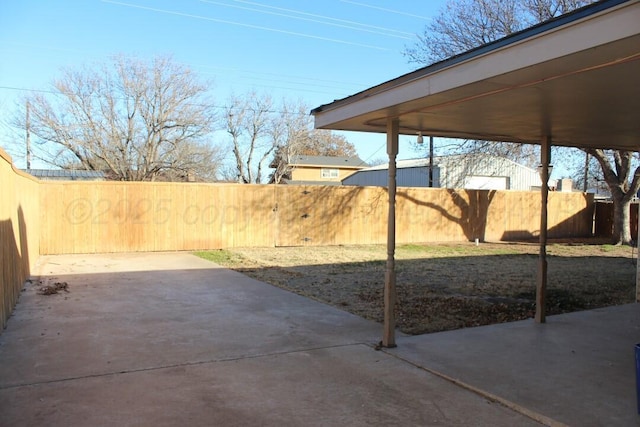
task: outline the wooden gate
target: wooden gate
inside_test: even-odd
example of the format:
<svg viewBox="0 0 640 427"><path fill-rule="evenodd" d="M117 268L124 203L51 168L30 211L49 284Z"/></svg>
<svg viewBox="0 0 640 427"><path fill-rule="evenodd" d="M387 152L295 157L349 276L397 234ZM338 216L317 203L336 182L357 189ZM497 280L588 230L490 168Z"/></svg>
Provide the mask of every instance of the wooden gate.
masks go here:
<svg viewBox="0 0 640 427"><path fill-rule="evenodd" d="M374 187L334 186L277 186L276 193L275 246L292 246L383 243L386 232L386 190Z"/></svg>
<svg viewBox="0 0 640 427"><path fill-rule="evenodd" d="M291 186L277 185L275 197L276 202L275 209L275 246L303 246L311 241L311 237L307 235L308 225L314 198L312 197L312 193L307 186Z"/></svg>

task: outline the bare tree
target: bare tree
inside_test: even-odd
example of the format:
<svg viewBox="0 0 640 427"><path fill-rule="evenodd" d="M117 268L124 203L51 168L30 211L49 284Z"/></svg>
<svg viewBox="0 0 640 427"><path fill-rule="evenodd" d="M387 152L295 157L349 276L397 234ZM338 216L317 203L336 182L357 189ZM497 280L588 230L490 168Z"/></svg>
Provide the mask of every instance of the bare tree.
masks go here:
<svg viewBox="0 0 640 427"><path fill-rule="evenodd" d="M185 66L174 63L170 57L158 57L149 62L116 55L110 62L77 70L66 70L59 79L54 81L51 93L38 93L26 98L24 105L29 105L30 113L29 131L40 148L39 158L57 167L104 171L116 179L134 181L178 178L192 174L209 177L218 169L222 158L220 150L209 143L213 120L211 105L205 96L210 87L199 82L194 74ZM15 123L23 129L28 125L20 112Z"/></svg>
<svg viewBox="0 0 640 427"><path fill-rule="evenodd" d="M562 158L563 167L566 168L566 173L562 178L571 178L575 184L575 188L579 188L584 192L594 191L601 196L610 196L608 189L604 183L604 176L600 166L594 157L582 150L572 147L564 147L554 146L552 153L551 158Z"/></svg>
<svg viewBox="0 0 640 427"><path fill-rule="evenodd" d="M309 141L309 145L305 147L305 148L301 154L308 155L330 156L353 157L357 155L356 150L354 145L348 141L346 137L340 135L328 130L318 129L313 129Z"/></svg>
<svg viewBox="0 0 640 427"><path fill-rule="evenodd" d="M507 142L500 142L477 140L447 139L447 143L443 144L439 142L434 144L438 150L438 155L452 155L467 154L471 155L478 154L485 154L493 156L506 158L523 165L534 168L539 164L539 147L531 144L519 144ZM414 151L419 152L427 152L430 148L414 142L412 144Z"/></svg>
<svg viewBox="0 0 640 427"><path fill-rule="evenodd" d="M523 8L526 13L525 18L526 19L525 26L527 27L550 19L569 12L592 3L597 0L523 0Z"/></svg>
<svg viewBox="0 0 640 427"><path fill-rule="evenodd" d="M482 45L519 30L521 24L516 18L518 2L514 1L488 0L451 0L446 3L445 9L426 26L421 34L417 34L418 40L412 47L406 47L403 53L410 63L421 65L430 64L458 54L477 46Z"/></svg>
<svg viewBox="0 0 640 427"><path fill-rule="evenodd" d="M285 100L280 104L275 104L269 95L258 95L254 91L242 96L234 96L230 98L224 112L224 127L230 138L230 147L233 154L233 165L226 170L225 175L228 180L244 183L263 183L267 177L265 172L267 168L274 169L269 176L269 183L280 183L282 179L290 177L292 159L298 155L356 156L355 147L342 136L326 130L317 130L313 128L312 118L308 113L309 107L300 102L289 102Z"/></svg>
<svg viewBox="0 0 640 427"><path fill-rule="evenodd" d="M417 35L418 39L413 46L405 47L403 53L409 62L420 66L431 64L509 35L522 29L594 2L596 0L449 0L444 9L432 22L426 25L422 33Z"/></svg>
<svg viewBox="0 0 640 427"><path fill-rule="evenodd" d="M270 165L274 170L270 179L270 183L280 184L284 178L290 178L292 170L292 160L294 156L302 154L310 142L310 130L312 125L308 107L302 103L290 104L284 102L279 113L275 119L271 131L271 137L276 147L272 161Z"/></svg>
<svg viewBox="0 0 640 427"><path fill-rule="evenodd" d="M273 113L273 102L270 96L257 94L253 91L244 97L232 96L229 100L224 112L225 128L231 139L231 149L235 163L235 181L243 183L261 183L264 176L264 170L268 167L267 160L276 147L270 135L274 132L272 128L271 117Z"/></svg>
<svg viewBox="0 0 640 427"><path fill-rule="evenodd" d="M424 30L414 45L406 48L403 53L410 63L428 65L509 35L526 27L571 11L594 2L589 0L449 0L445 8ZM640 187L639 168L632 173L632 160L635 154L630 152L585 149L600 165L614 202L614 241L618 244L631 243L629 216L629 203ZM460 144L460 151L473 152L488 152L508 157L520 161L524 158L531 158L534 148L517 144L469 141Z"/></svg>
<svg viewBox="0 0 640 427"><path fill-rule="evenodd" d="M639 153L627 151L595 149L585 149L584 151L594 158L599 164L610 191L613 202L614 211L613 228L613 236L616 244L627 244L632 242L630 226L630 204L640 189L640 166L633 168L634 158L637 164Z"/></svg>

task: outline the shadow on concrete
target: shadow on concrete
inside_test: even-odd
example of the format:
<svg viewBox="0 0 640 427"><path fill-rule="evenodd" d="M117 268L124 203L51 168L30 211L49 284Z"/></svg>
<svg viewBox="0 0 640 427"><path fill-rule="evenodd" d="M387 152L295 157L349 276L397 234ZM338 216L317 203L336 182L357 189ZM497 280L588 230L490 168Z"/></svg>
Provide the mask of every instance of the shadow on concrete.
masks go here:
<svg viewBox="0 0 640 427"><path fill-rule="evenodd" d="M41 258L37 269L42 282L27 286L20 303L0 341L0 424L18 426L117 425L213 425L314 426L337 425L431 425L532 426L537 424L520 413L448 382L392 355L373 350L380 326L357 316L268 285L185 253L53 256ZM67 282L69 292L44 296L37 292L39 286L58 282Z"/></svg>
<svg viewBox="0 0 640 427"><path fill-rule="evenodd" d="M424 316L434 328L457 323L461 329L411 336L399 336L397 348L384 351L425 370L532 416L547 425L637 425L634 347L640 340L640 306L636 304L619 305L634 300L636 266L633 258L606 256L549 256L548 324L537 324L532 320L535 295L535 269L537 254L447 257L424 260L397 260L399 302L397 308L398 326L411 333L416 326L409 319ZM360 315L366 312L357 299L378 308L371 320L382 322L382 297L384 260L365 263L309 265L298 268L287 268L288 277L278 285L296 292L306 292L311 297ZM332 288L343 281L353 286L351 298L338 299ZM282 277L282 272L277 269L244 269L248 275ZM365 271L378 272L379 282L367 281ZM485 320L489 323L506 322L479 327ZM504 322L517 319L517 315L526 320Z"/></svg>

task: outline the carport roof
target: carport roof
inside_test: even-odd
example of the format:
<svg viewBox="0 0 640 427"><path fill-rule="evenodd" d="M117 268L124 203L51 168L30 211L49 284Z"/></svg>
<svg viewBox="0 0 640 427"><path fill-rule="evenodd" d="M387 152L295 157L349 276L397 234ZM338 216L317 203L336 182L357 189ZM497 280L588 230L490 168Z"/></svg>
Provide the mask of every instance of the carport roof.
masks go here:
<svg viewBox="0 0 640 427"><path fill-rule="evenodd" d="M316 128L386 133L388 119L398 119L401 133L485 140L536 143L549 136L555 145L640 151L640 0L604 0L427 67L422 68L343 99L318 107L312 111Z"/></svg>

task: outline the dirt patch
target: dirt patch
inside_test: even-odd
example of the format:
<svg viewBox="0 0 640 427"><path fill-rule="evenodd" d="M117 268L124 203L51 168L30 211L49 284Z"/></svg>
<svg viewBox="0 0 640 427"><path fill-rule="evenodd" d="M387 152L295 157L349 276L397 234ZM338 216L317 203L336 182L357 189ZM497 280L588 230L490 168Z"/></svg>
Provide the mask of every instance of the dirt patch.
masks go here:
<svg viewBox="0 0 640 427"><path fill-rule="evenodd" d="M534 316L538 245L530 243L451 244L402 245L396 250L397 291L397 326L403 333L418 334L525 319ZM386 263L386 249L383 245L354 246L236 249L227 251L210 252L210 259L254 278L337 307L368 319L383 322L383 292ZM547 314L550 315L634 302L635 298L635 254L630 247L605 245L594 242L556 242L548 246L548 269Z"/></svg>
<svg viewBox="0 0 640 427"><path fill-rule="evenodd" d="M43 295L51 295L58 294L60 291L69 292L69 287L67 282L57 282L47 285L41 286L38 290L38 294Z"/></svg>

